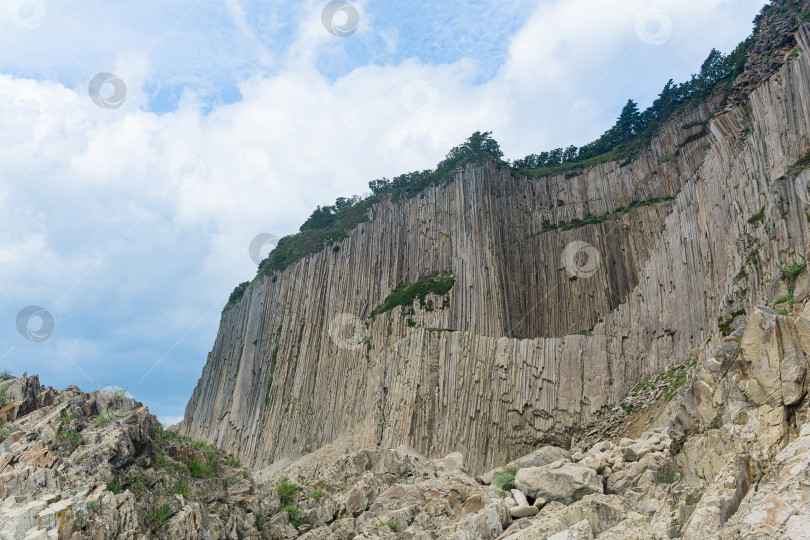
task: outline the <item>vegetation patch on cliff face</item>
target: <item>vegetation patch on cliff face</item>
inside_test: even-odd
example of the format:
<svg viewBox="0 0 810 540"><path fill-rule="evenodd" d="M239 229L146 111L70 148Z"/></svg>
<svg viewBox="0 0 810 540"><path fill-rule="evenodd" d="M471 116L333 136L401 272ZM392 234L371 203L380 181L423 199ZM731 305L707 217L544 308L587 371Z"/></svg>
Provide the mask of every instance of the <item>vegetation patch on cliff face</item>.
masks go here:
<svg viewBox="0 0 810 540"><path fill-rule="evenodd" d="M228 302L223 310L226 310L230 307L234 306L239 303L245 292L247 288L250 284L250 282L243 282L236 286L229 298Z"/></svg>
<svg viewBox="0 0 810 540"><path fill-rule="evenodd" d="M412 284L400 283L385 300L382 304L372 311L371 318L374 319L379 315L400 306L407 306L413 303L414 299L419 298L422 308L426 306L425 301L427 294L445 295L450 291L455 283L455 276L451 270L432 273L420 279L416 282Z"/></svg>
<svg viewBox="0 0 810 540"><path fill-rule="evenodd" d="M778 266L779 270L781 271L791 284L795 283L797 276L804 271L807 267L807 263L806 258L802 255L802 262L794 263L785 267Z"/></svg>
<svg viewBox="0 0 810 540"><path fill-rule="evenodd" d="M738 317L746 315L746 310L742 308L731 313L730 317L724 320L721 315L718 318L718 327L723 336L727 336L731 334L733 330L731 326L736 319Z"/></svg>
<svg viewBox="0 0 810 540"><path fill-rule="evenodd" d="M631 414L650 408L662 395L668 402L673 399L691 371L696 367L697 363L696 359L689 359L682 364L657 376L648 379L640 383L620 401L620 406L626 414Z"/></svg>
<svg viewBox="0 0 810 540"><path fill-rule="evenodd" d="M636 208L658 204L662 202L671 201L675 199L671 195L663 198L655 198L644 201L633 201L627 206L617 208L612 212L599 216L593 216L589 213L583 218L575 218L567 222L552 223L548 220L543 220L541 231L527 236L529 238L554 230L559 230L564 231L579 228L586 225L593 224L598 224L607 220L613 215L621 213L626 213Z"/></svg>
<svg viewBox="0 0 810 540"><path fill-rule="evenodd" d="M763 220L765 211L765 206L762 206L759 212L756 213L750 216L746 223L753 224L754 224Z"/></svg>

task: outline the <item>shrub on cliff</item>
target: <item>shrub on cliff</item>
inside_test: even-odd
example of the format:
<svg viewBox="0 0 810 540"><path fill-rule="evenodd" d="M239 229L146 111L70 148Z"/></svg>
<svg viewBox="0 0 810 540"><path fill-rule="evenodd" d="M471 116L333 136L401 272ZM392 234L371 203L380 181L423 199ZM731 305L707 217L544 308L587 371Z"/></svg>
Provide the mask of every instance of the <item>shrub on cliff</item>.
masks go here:
<svg viewBox="0 0 810 540"><path fill-rule="evenodd" d="M298 490L298 486L294 483L290 481L288 477L284 476L279 481L276 487L276 491L282 506L285 507L292 505L295 495Z"/></svg>
<svg viewBox="0 0 810 540"><path fill-rule="evenodd" d="M714 48L702 65L699 73L693 74L690 80L679 84L669 81L652 105L643 112L639 112L636 104L632 99L628 101L614 125L596 140L579 148L573 147L564 150L560 148L527 156L512 163L513 168L521 170L531 170L534 176L553 174L574 167L585 167L599 162L631 158L646 145L672 115L687 106L705 100L724 87L728 87L744 69L747 51L754 39L749 37L738 45L730 54L724 55Z"/></svg>
<svg viewBox="0 0 810 540"><path fill-rule="evenodd" d="M244 294L247 288L250 284L250 282L243 282L236 286L230 296L226 307L236 305L240 301Z"/></svg>
<svg viewBox="0 0 810 540"><path fill-rule="evenodd" d="M373 195L363 199L358 196L337 199L334 205L318 206L300 228L298 233L281 238L275 248L259 266L259 275L269 275L274 272L283 270L306 255L319 252L345 238L359 224L368 220L368 213L373 205L385 199L393 200L413 197L429 186L441 184L451 178L456 169L470 163L479 163L489 160L500 160L503 155L499 145L489 132L476 131L460 145L453 148L434 170L417 171L401 175L390 180L386 178L374 180L368 183ZM234 301L227 305L234 305L240 296Z"/></svg>

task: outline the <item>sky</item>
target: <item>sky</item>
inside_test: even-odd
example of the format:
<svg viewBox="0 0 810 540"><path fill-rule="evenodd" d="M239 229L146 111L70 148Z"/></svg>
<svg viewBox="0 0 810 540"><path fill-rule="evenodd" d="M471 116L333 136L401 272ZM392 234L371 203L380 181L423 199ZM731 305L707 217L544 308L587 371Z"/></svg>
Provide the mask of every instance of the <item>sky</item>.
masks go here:
<svg viewBox="0 0 810 540"><path fill-rule="evenodd" d="M249 247L254 238L293 234L317 205L332 204L336 197L367 193L370 180L434 167L449 150L477 130L491 131L508 159L593 140L613 124L628 97L647 107L670 78L679 83L695 73L713 46L727 53L748 35L764 0L562 0L384 1L151 0L0 0L0 372L39 374L42 384L61 388L74 383L86 391L123 385L165 423L179 421L215 340L221 311L235 285L255 277L257 256Z"/></svg>

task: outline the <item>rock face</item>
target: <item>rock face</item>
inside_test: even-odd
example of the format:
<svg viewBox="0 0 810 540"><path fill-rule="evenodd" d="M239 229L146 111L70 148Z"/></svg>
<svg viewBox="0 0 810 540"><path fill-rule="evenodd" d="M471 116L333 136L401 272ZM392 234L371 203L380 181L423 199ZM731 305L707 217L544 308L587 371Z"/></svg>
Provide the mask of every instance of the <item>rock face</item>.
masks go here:
<svg viewBox="0 0 810 540"><path fill-rule="evenodd" d="M468 165L444 185L432 187L412 199L375 205L368 218L333 248L307 256L280 273L255 279L238 305L224 311L217 340L186 410L182 434L205 439L255 467L300 456L330 443L350 441L356 447L409 445L430 458L461 450L469 472L477 474L534 450L540 440L567 446L572 432L610 410L638 382L696 354L719 326L732 332L743 314L773 299L770 280L781 267L798 261L808 247L808 194L801 159L810 149L810 31L782 19L777 14L765 19L753 50L771 53L752 56L729 101L717 98L682 113L664 126L649 148L631 162L601 164L569 174L538 178L514 177L505 164ZM447 296L369 317L397 284L449 269L457 281ZM798 359L784 361L781 392L797 400L800 378ZM745 390L765 402L775 399L754 386Z"/></svg>

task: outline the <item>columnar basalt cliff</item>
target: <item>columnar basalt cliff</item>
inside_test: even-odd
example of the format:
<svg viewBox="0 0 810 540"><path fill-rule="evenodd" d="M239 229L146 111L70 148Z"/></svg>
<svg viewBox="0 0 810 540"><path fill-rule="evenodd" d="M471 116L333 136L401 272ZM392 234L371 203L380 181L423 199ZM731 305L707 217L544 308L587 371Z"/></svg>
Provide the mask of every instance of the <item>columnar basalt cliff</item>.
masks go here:
<svg viewBox="0 0 810 540"><path fill-rule="evenodd" d="M239 303L223 312L219 335L186 411L182 433L209 441L255 467L300 456L337 440L354 447L408 445L430 457L463 451L470 471L479 472L533 450L543 441L566 446L574 433L611 409L640 381L698 354L709 337L768 299L777 268L799 260L810 246L810 198L803 158L810 150L810 30L787 26L757 37L746 68L729 97L719 96L673 117L640 155L630 162L607 162L567 174L536 178L514 174L507 165L493 161L463 167L448 183L428 188L415 198L378 204L347 238L272 275L256 278ZM371 316L400 282L413 283L430 273L451 270L456 280L449 293ZM766 63L756 57L764 49L771 50Z"/></svg>

